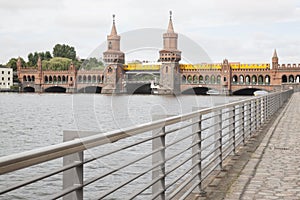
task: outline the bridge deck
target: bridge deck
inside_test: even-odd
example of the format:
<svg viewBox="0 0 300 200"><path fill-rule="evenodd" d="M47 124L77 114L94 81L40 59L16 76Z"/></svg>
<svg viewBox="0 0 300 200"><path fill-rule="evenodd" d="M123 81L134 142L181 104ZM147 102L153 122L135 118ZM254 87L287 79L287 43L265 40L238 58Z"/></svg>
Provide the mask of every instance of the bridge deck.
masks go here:
<svg viewBox="0 0 300 200"><path fill-rule="evenodd" d="M300 101L300 93L295 93L288 104L270 127L266 134L262 139L262 142L253 151L247 160L245 166L241 167L241 171L235 171L237 177L226 193L223 197L215 198L216 199L225 199L229 200L242 199L300 199L300 143L298 142L300 139L300 133L299 135L300 125L299 121L300 119L300 107L298 106ZM216 192L220 192L218 188L215 188ZM240 156L241 160L246 158ZM228 175L225 180L229 177Z"/></svg>

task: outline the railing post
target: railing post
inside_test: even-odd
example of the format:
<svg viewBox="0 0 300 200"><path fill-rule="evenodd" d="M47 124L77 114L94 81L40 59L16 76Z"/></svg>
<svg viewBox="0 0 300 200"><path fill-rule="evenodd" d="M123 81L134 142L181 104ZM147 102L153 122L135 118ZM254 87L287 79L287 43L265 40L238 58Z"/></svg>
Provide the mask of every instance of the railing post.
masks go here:
<svg viewBox="0 0 300 200"><path fill-rule="evenodd" d="M198 174L199 175L195 178L195 182L199 182L199 183L198 187L193 191L200 194L200 195L204 195L205 193L203 189L202 180L202 150L201 152L202 146L202 130L201 132L202 126L202 116L200 113L200 116L195 118L193 118L193 122L197 122L199 123L195 123L192 127L192 132L196 134L193 135L193 141L192 143L198 142L198 145L195 145L192 149L192 154L198 153L196 157L195 155L192 159L192 165L195 165L193 164L198 163L197 167L193 168L192 172L193 176L194 174ZM193 107L193 111L200 110L201 110L201 108L195 107Z"/></svg>
<svg viewBox="0 0 300 200"><path fill-rule="evenodd" d="M63 189L77 185L81 185L82 187L83 181L83 165L82 165L63 172ZM83 152L79 152L66 156L63 157L63 166L73 163L77 162L82 163L83 161ZM82 200L83 198L83 189L84 188L80 187L81 188L71 193L64 196L62 200ZM63 140L64 142L68 141L73 140L79 137L77 132L73 131L64 131L63 134Z"/></svg>
<svg viewBox="0 0 300 200"><path fill-rule="evenodd" d="M217 120L218 118L218 124L217 126L219 130L219 136L218 134L219 138L218 142L219 144L219 162L220 160L219 166L221 170L223 167L223 146L222 141L223 143L222 127L222 109L220 109L218 113Z"/></svg>
<svg viewBox="0 0 300 200"><path fill-rule="evenodd" d="M245 127L247 127L247 114L245 105L243 102L242 107L242 116L241 114L242 120L241 132L243 139L243 144L245 144Z"/></svg>
<svg viewBox="0 0 300 200"><path fill-rule="evenodd" d="M229 122L230 124L229 128L230 126L230 130L232 130L232 133L228 135L230 136L228 137L231 137L233 148L233 154L236 154L236 119L235 114L236 116L236 110L234 105L233 108L231 112L232 117L231 115ZM239 106L240 108L240 105Z"/></svg>
<svg viewBox="0 0 300 200"><path fill-rule="evenodd" d="M158 135L161 137L155 138L152 141L152 151L154 151L158 149L162 149L160 151L153 154L152 157L152 165L156 165L158 163L162 162L162 164L158 167L152 170L152 180L156 179L157 177L161 177L160 181L156 182L152 187L152 195L154 195L160 193L160 195L156 198L154 199L159 200L165 200L165 125L164 127L152 131L152 136L154 137ZM152 118L153 121L161 119L168 117L169 116L163 115L153 115Z"/></svg>

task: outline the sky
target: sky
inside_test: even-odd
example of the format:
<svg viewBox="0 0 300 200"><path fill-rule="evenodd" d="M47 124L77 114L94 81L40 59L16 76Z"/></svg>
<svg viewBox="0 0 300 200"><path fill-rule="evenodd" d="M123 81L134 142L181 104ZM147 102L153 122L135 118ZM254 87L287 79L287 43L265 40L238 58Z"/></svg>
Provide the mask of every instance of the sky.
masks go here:
<svg viewBox="0 0 300 200"><path fill-rule="evenodd" d="M197 55L200 48L206 53L211 62L221 62L225 57L231 62L255 63L270 62L274 50L276 47L280 63L300 63L300 0L262 0L258 1L248 0L165 0L153 0L149 1L139 0L87 0L83 1L71 0L28 0L24 1L16 0L0 0L0 64L6 64L10 58L20 56L27 60L27 55L31 52L52 51L54 45L58 43L74 46L80 59L88 57L104 42L111 29L112 21L112 14L116 15L117 30L121 37L121 48L126 50L126 57L132 60L132 53L137 49L129 49L125 38L131 38L129 42L135 43L137 39L130 37L140 30L166 30L168 23L170 9L173 13L174 31L190 39L193 44L197 44L199 48L189 48L190 53ZM145 60L158 59L159 44L152 46L151 57L144 53ZM137 37L141 40L150 40L155 36L158 41L162 42L162 36L151 35L151 31L145 35ZM180 39L184 37L179 36L179 49L185 49L183 43ZM199 52L199 62L202 62L203 53ZM183 51L183 56L188 57L187 52ZM101 57L102 52L95 52ZM141 45L140 49L146 47Z"/></svg>

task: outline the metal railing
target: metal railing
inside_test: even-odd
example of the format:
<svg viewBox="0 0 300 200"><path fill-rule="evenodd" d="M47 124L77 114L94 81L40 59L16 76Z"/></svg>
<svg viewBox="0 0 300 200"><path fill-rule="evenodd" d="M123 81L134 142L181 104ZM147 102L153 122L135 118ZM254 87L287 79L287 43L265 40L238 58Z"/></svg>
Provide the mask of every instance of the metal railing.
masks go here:
<svg viewBox="0 0 300 200"><path fill-rule="evenodd" d="M190 195L203 192L205 181L223 167L224 160L235 154L240 146L244 144L256 130L270 118L292 95L293 90L283 91L267 95L248 99L214 107L203 109L194 108L194 112L177 116L173 116L161 119L163 116L155 116L154 121L133 127L101 134L66 131L64 135L65 142L58 144L12 155L5 156L0 158L0 175L3 176L28 167L42 163L46 163L54 159L63 158L63 166L35 176L30 177L6 187L0 191L0 197L10 192L57 174L63 174L63 188L60 192L55 191L49 192L48 196L43 197L47 199L56 199L62 197L66 199L84 199L83 190L90 185L96 185L96 194L87 199L103 199L108 198L133 199L137 197L145 199L184 199ZM88 177L84 177L85 166L105 158L105 162L93 164L93 168ZM105 147L97 151L99 154L85 158L85 152L95 147ZM132 147L138 152L131 156L127 153L132 151ZM118 179L114 178L106 180L109 176L119 177L126 176ZM110 165L106 165L112 158L116 158ZM77 138L82 134L88 137ZM97 168L106 168L99 172ZM40 198L31 196L34 200ZM118 193L121 189L124 192ZM38 186L35 190L39 190Z"/></svg>

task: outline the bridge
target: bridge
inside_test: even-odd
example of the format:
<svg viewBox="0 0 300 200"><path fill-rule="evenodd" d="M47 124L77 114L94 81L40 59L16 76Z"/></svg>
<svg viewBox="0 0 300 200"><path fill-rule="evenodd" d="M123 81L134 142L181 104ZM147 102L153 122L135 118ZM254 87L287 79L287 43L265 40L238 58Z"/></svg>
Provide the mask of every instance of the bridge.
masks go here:
<svg viewBox="0 0 300 200"><path fill-rule="evenodd" d="M229 177L224 174L233 166L241 166L231 164L238 160L245 161L244 152L249 154L249 149L257 139L264 135L266 130L268 136L257 150L253 156L248 156L250 160L246 166L242 175L238 172L236 184L226 184L229 182L224 182L226 186L225 191L232 185L232 192L227 194L228 199L235 199L238 195L271 195L260 191L258 185L270 188L279 175L280 184L291 182L297 184L289 190L284 190L274 185L279 190L270 190L282 197L289 195L286 191L293 191L296 196L300 194L297 188L299 176L297 165L293 165L293 162L299 162L298 154L283 153L298 149L297 142L298 118L289 118L291 112L293 117L298 115L297 110L300 98L299 93L293 94L293 90L286 90L227 104L204 109L195 108L193 112L177 116L153 116L153 121L148 123L106 133L75 131L65 131L63 143L6 156L0 158L0 175L4 176L9 173L14 173L27 167L32 172L38 168L31 168L37 164L46 163L63 157L63 166L52 168L41 174L36 171L28 178L9 184L0 191L0 195L5 198L11 191L26 189L23 187L59 174L64 173L57 180L62 182L63 187L61 191L49 191L42 196L47 199L55 199L63 197L64 200L73 199L83 199L89 192L86 188L93 184L97 192L96 199L117 198L128 199L140 198L147 199L172 199L203 198L220 193L218 187L212 186L220 184L221 177ZM92 175L86 176L84 172L86 166L92 163ZM98 147L98 154L87 156L88 150ZM121 162L108 164L111 156L116 158ZM132 148L138 150L138 155L130 156ZM240 189L240 181L245 183L246 192ZM256 167L256 174L248 170L248 166ZM278 174L283 169L288 169L286 176ZM31 191L39 191L39 186L31 187ZM252 159L262 161L253 166ZM276 143L270 143L268 138L273 137ZM264 185L266 180L271 181L271 186ZM282 132L283 127L287 128L292 132ZM243 176L245 173L250 180L250 184ZM283 121L278 125L271 125L277 121ZM266 152L266 157L259 156ZM101 172L93 173L99 168ZM284 107L288 101L288 108ZM273 163L273 158L278 158ZM126 154L126 160L122 159ZM285 168L281 168L283 163Z"/></svg>

